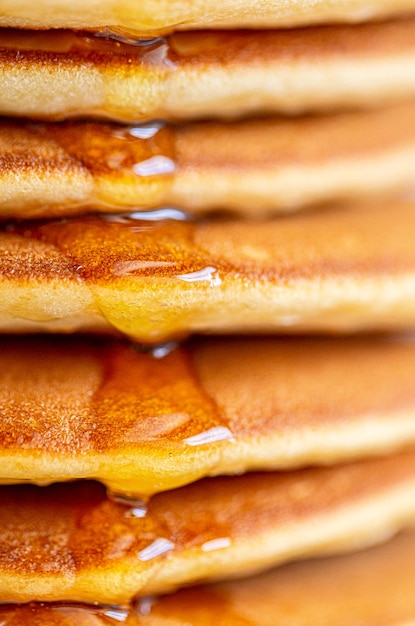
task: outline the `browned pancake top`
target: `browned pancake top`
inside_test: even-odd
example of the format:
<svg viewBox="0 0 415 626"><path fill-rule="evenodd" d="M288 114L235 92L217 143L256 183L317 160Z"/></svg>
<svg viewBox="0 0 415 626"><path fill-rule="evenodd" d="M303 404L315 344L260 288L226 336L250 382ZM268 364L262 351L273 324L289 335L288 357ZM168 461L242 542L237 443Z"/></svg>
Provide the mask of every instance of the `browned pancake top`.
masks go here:
<svg viewBox="0 0 415 626"><path fill-rule="evenodd" d="M140 66L168 70L180 66L231 65L235 63L252 64L278 60L284 62L311 61L328 57L339 58L386 55L401 53L414 48L415 19L406 19L374 24L336 25L275 31L211 31L176 33L170 36L144 40L137 45L131 45L91 34L76 33L69 31L56 31L44 33L37 31L19 31L11 29L2 29L0 46L2 63L40 63L73 65L82 62L89 62L109 69L129 66L129 72Z"/></svg>
<svg viewBox="0 0 415 626"><path fill-rule="evenodd" d="M2 340L0 344L0 449L14 451L16 455L32 452L72 456L105 451L112 454L131 448L140 456L144 446L157 458L164 454L174 454L179 464L181 455L199 457L203 472L204 456L223 439L254 441L256 437L283 435L326 426L330 432L339 425L363 422L368 419L387 420L391 414L414 410L413 372L415 365L415 344L374 339L291 340L243 339L198 341L177 349L160 359L120 342L89 342L85 339L27 339ZM188 445L187 440L200 437L200 445ZM219 427L216 440L213 431L209 442L209 430ZM8 477L5 468L0 477Z"/></svg>
<svg viewBox="0 0 415 626"><path fill-rule="evenodd" d="M409 158L404 150L412 149L415 141L415 104L409 104L384 109L326 116L310 116L292 119L275 118L228 123L203 122L177 126L165 126L160 123L125 128L115 124L88 122L49 124L14 123L9 121L0 123L0 184L4 184L4 192L0 202L0 214L10 218L19 217L66 215L94 209L107 212L143 206L148 208L178 202L186 209L205 211L219 208L227 210L234 197L228 187L221 194L215 191L212 200L207 193L207 182L198 193L201 178L214 179L218 186L230 175L253 180L261 173L269 172L269 177L284 176L285 169L297 168L307 176L316 167L335 166L342 161L344 170L352 169L355 159L373 159L375 169L377 158L388 158L393 165L397 151L404 151L403 159ZM266 182L262 182L263 189L255 193L260 197L267 196ZM52 199L48 194L56 185L58 189ZM375 193L374 186L369 180L367 186Z"/></svg>
<svg viewBox="0 0 415 626"><path fill-rule="evenodd" d="M0 101L0 110L4 115L56 120L76 116L96 116L133 121L158 118L175 119L218 117L240 117L256 111L297 113L306 111L355 106L373 106L373 102L397 102L414 95L410 79L410 64L415 51L414 40L415 20L398 21L354 26L319 27L289 31L205 31L201 33L177 33L168 37L136 42L132 45L85 34L74 34L69 31L47 33L10 31L6 29L1 35L0 57L4 88Z"/></svg>
<svg viewBox="0 0 415 626"><path fill-rule="evenodd" d="M401 626L411 621L415 613L415 601L412 591L415 572L415 531L408 531L381 546L352 555L318 560L285 566L264 574L242 581L185 589L169 596L144 598L129 607L90 606L65 603L19 605L7 605L0 607L0 618L5 626L26 626L29 622L34 626L113 626L120 621L130 626L141 624L148 626L167 624L174 626L185 623L200 626L210 626L214 621L221 625L250 626L260 623L268 626L274 624L302 626L321 623L323 619L334 626L343 626L352 621L370 626Z"/></svg>
<svg viewBox="0 0 415 626"><path fill-rule="evenodd" d="M134 568L138 571L153 567L160 559L171 558L185 551L198 553L208 550L204 545L216 539L228 540L229 544L261 536L273 530L297 524L316 515L323 516L340 508L381 495L388 490L415 478L415 454L409 453L379 460L352 464L329 469L315 469L287 473L251 474L239 477L207 479L173 491L160 494L151 499L145 517L134 517L134 502L130 508L108 499L99 484L86 482L40 488L23 486L0 488L0 572L7 575L40 577L54 575L71 579L81 573L91 572L97 575L106 571ZM169 548L153 553L148 549L159 539L170 541Z"/></svg>
<svg viewBox="0 0 415 626"><path fill-rule="evenodd" d="M104 219L89 217L24 226L8 226L0 235L1 250L0 275L16 281L49 280L55 271L68 273L69 267L74 281L134 284L151 278L151 288L157 289L158 281L173 280L172 285L183 286L183 277L207 268L237 282L244 280L285 283L297 279L320 279L343 275L390 275L413 270L415 266L415 253L412 236L415 225L415 210L412 204L393 203L379 207L353 207L289 217L274 221L248 222L241 221L200 223L163 222L151 225L132 219Z"/></svg>

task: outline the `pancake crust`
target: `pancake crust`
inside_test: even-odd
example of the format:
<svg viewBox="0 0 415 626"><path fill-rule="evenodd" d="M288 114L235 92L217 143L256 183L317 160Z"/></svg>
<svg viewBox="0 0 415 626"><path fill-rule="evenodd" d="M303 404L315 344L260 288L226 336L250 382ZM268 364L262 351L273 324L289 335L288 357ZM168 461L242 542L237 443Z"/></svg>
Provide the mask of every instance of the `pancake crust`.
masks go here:
<svg viewBox="0 0 415 626"><path fill-rule="evenodd" d="M139 207L152 208L164 205L177 206L196 213L218 209L233 210L257 216L335 200L348 200L372 194L379 195L413 188L415 179L415 103L382 110L293 119L274 118L233 123L202 123L165 127L160 124L125 129L117 125L88 122L41 125L4 122L0 125L0 216L12 218L45 217L74 214L91 210L105 212L130 210Z"/></svg>
<svg viewBox="0 0 415 626"><path fill-rule="evenodd" d="M182 488L154 496L143 517L143 506L130 501L121 504L108 499L100 484L84 482L40 488L31 486L1 487L0 496L0 601L13 602L67 600L86 602L124 603L137 595L166 592L185 584L217 577L239 576L302 556L346 551L380 541L415 519L415 453L410 453L326 469L311 469L288 473L249 474L240 477L207 479Z"/></svg>
<svg viewBox="0 0 415 626"><path fill-rule="evenodd" d="M374 17L394 15L415 10L413 0L378 0L374 3L367 0L292 0L282 3L275 0L224 0L219 4L213 0L177 0L173 2L161 2L157 0L142 0L139 6L132 0L125 0L122 4L116 0L101 0L98 4L90 0L86 2L75 0L69 3L64 0L40 1L35 7L27 0L2 0L2 11L0 17L0 25L22 28L49 28L102 29L110 26L115 32L148 34L178 28L190 29L209 26L215 28L227 27L231 28L246 27L265 28L339 21L363 21Z"/></svg>
<svg viewBox="0 0 415 626"><path fill-rule="evenodd" d="M0 329L5 332L93 330L97 332L116 330L144 342L156 342L197 332L308 332L312 331L341 332L368 329L394 329L413 326L415 321L415 251L413 243L415 211L412 203L390 203L381 207L359 206L293 216L275 221L251 222L221 220L204 223L163 222L151 224L121 217L106 219L95 217L32 224L9 225L0 232Z"/></svg>
<svg viewBox="0 0 415 626"><path fill-rule="evenodd" d="M191 117L235 117L258 111L279 111L292 113L349 106L378 106L383 102L396 102L414 95L415 33L415 17L404 21L348 26L334 26L284 31L212 31L177 33L169 37L154 39L140 45L131 45L90 35L74 34L69 31L37 32L2 31L0 54L0 114L45 119L60 119L73 116L103 116L126 121L155 118L170 119L187 119Z"/></svg>
<svg viewBox="0 0 415 626"><path fill-rule="evenodd" d="M109 626L121 621L129 626L181 626L185 623L194 626L209 626L213 624L240 626L273 626L277 623L282 626L305 626L321 624L340 626L353 623L368 626L406 626L414 621L415 613L415 596L412 591L415 574L415 531L411 530L398 536L385 544L351 555L322 559L283 566L270 572L246 580L192 588L159 598L144 598L129 608L79 605L64 603L53 604L9 605L0 607L0 618L3 626L65 626Z"/></svg>
<svg viewBox="0 0 415 626"><path fill-rule="evenodd" d="M415 392L413 386L413 372L415 368L415 344L399 340L365 339L300 340L250 339L197 341L173 351L162 359L141 352L122 342L93 343L82 340L2 340L0 344L0 482L51 482L94 477L115 491L139 496L174 488L207 475L239 473L254 469L272 469L337 462L342 459L385 453L415 441Z"/></svg>

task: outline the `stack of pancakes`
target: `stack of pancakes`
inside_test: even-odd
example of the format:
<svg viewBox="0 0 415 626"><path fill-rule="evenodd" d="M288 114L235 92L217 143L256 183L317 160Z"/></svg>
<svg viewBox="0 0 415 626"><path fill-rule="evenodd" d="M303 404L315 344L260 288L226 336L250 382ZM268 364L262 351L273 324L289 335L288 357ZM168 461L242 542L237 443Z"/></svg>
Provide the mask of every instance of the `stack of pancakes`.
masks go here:
<svg viewBox="0 0 415 626"><path fill-rule="evenodd" d="M101 2L4 0L0 4L0 220L0 569L0 625L80 625L279 624L408 624L415 620L415 340L415 206L411 199L415 183L415 6L414 0L259 1L134 0Z"/></svg>

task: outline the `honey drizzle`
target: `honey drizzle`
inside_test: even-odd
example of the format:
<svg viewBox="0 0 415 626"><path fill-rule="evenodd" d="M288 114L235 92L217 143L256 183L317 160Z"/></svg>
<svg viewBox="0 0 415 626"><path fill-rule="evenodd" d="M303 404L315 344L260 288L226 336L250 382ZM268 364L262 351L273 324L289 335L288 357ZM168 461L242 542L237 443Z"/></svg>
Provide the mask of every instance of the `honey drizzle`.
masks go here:
<svg viewBox="0 0 415 626"><path fill-rule="evenodd" d="M168 449L174 444L178 453L183 445L187 448L189 439L194 441L200 438L200 445L233 439L227 419L210 396L205 393L192 362L190 354L185 349L172 349L169 345L169 352L162 355L140 354L135 350L115 347L107 355L103 379L93 398L93 416L101 425L104 442L106 429L111 430L111 444L117 446L140 443L144 446L158 440L159 449L164 446ZM207 438L204 433L216 430L220 431L216 437Z"/></svg>
<svg viewBox="0 0 415 626"><path fill-rule="evenodd" d="M258 302L268 329L292 325L291 331L320 328L315 313L324 311L323 320L328 313L312 300L311 312L306 308L300 313L290 294L289 282L301 288L304 280L314 284L339 277L352 281L377 281L380 274L387 281L396 276L408 277L415 264L413 245L407 229L414 220L413 206L407 202L395 205L400 218L392 221L389 204L378 208L371 206L339 207L322 215L316 212L275 221L264 221L252 224L235 221L200 223L166 221L153 223L127 219L122 223L107 221L97 216L58 221L8 225L2 239L6 254L0 260L1 273L12 276L15 285L24 280L47 282L60 276L67 282L82 283L92 302L93 313L109 326L139 341L151 344L180 339L195 330L207 331L220 326L216 308L223 305L228 313L234 307L236 323L241 323L237 306L242 307L243 330L256 330L254 308L245 309L242 298L248 291L256 299L256 286L281 287L279 308L271 320L272 300L268 309L261 293ZM356 290L337 299L356 329L361 322L369 328L368 320L375 304L356 301ZM392 318L408 322L411 299L402 315L396 310L397 292L394 303L385 308L385 326L391 324ZM348 329L347 325L336 328L337 305L330 303L327 323L337 330ZM231 289L240 301L231 304L229 297ZM376 314L373 318L375 327L383 326ZM19 254L12 253L12 246L18 246ZM42 322L50 319L46 310ZM290 303L284 305L285 292ZM229 317L225 317L225 323L229 329ZM406 220L407 230L401 226Z"/></svg>
<svg viewBox="0 0 415 626"><path fill-rule="evenodd" d="M184 221L189 217L183 212L173 207L162 207L171 195L170 191L177 168L174 131L160 122L149 124L122 126L104 123L98 125L90 122L74 123L69 122L55 125L34 124L30 125L31 132L57 144L66 152L71 160L75 160L91 174L94 184L93 196L89 202L113 206L130 206L130 211L112 219L139 219L156 221L170 219ZM158 210L145 215L136 209L157 207ZM117 195L119 187L114 188L114 183L121 182L123 191L122 201ZM112 216L106 216L109 221Z"/></svg>
<svg viewBox="0 0 415 626"><path fill-rule="evenodd" d="M233 438L228 421L215 402L205 391L193 363L193 358L186 348L180 348L175 344L155 347L143 353L121 342L85 345L81 340L39 341L32 338L23 343L2 341L0 359L2 374L0 381L0 401L4 402L4 429L2 435L2 448L50 449L70 453L75 443L68 435L72 432L78 443L77 451L85 453L89 450L101 451L139 443L143 445L158 441L160 446L169 442L181 447L202 445ZM67 395L68 409L55 408L63 391ZM14 402L8 402L10 383L14 385ZM30 403L31 421L27 421L24 406ZM58 438L61 427L67 432L65 440ZM56 410L61 413L59 426L52 428L57 419ZM8 419L13 422L13 429L7 434ZM43 404L37 394L38 386L43 394ZM44 356L35 370L39 352ZM50 411L45 408L50 404Z"/></svg>
<svg viewBox="0 0 415 626"><path fill-rule="evenodd" d="M0 626L25 626L29 624L36 626L46 623L51 626L55 625L76 626L80 624L84 626L95 626L99 624L113 626L128 621L129 624L138 624L138 620L134 619L134 612L132 607L128 606L124 607L120 606L106 605L100 603L92 604L66 602L38 603L35 602L21 605L11 604L0 604Z"/></svg>
<svg viewBox="0 0 415 626"><path fill-rule="evenodd" d="M255 534L259 537L286 525L308 523L351 505L362 503L375 496L381 498L413 480L415 469L415 454L410 452L391 457L329 468L311 469L281 473L257 473L236 477L225 477L206 479L179 489L154 496L148 504L148 514L143 518L125 517L125 507L108 499L102 486L87 481L41 488L22 486L0 488L1 502L0 531L0 570L18 577L31 574L34 580L45 573L75 581L79 572L92 571L103 584L107 572L116 571L124 562L131 572L152 567L152 562L182 554L203 554L214 561L216 550L225 551ZM123 591L125 601L140 589Z"/></svg>
<svg viewBox="0 0 415 626"><path fill-rule="evenodd" d="M234 610L232 602L216 588L206 586L188 590L184 589L177 593L159 598L155 596L143 596L127 606L118 606L106 605L99 603L89 604L70 602L34 602L27 604L0 604L0 626L42 626L46 623L50 626L113 626L127 622L131 626L139 626L142 622L141 618L151 615L154 610L156 619L165 615L168 619L173 617L184 622L189 617L187 607L191 607L191 615L198 619L198 611L201 611L200 619L203 625L210 615L205 615L206 607L210 607L219 617L224 615L240 626L247 626L252 623L242 619Z"/></svg>
<svg viewBox="0 0 415 626"><path fill-rule="evenodd" d="M62 55L81 53L95 55L133 55L134 59L149 66L163 66L174 69L174 54L171 50L167 38L161 37L137 39L132 39L114 36L110 38L102 34L85 33L66 30L36 31L29 31L4 28L0 28L0 49L15 50L21 54L43 52Z"/></svg>

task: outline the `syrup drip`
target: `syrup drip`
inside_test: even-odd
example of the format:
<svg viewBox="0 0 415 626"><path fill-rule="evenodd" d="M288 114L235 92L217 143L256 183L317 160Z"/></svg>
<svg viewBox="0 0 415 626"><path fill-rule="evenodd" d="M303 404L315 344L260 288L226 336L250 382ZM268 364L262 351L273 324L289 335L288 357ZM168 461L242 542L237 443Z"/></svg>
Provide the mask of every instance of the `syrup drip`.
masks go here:
<svg viewBox="0 0 415 626"><path fill-rule="evenodd" d="M114 492L108 489L107 491L107 495L109 499L116 503L121 505L127 507L125 514L126 517L142 518L146 516L148 511L147 504L148 499L144 496L140 498Z"/></svg>
<svg viewBox="0 0 415 626"><path fill-rule="evenodd" d="M159 359L164 358L170 354L180 346L179 342L175 341L168 341L158 345L152 346L146 351L150 353L154 358Z"/></svg>
<svg viewBox="0 0 415 626"><path fill-rule="evenodd" d="M14 624L30 624L32 619L38 620L43 614L44 623L51 624L62 624L61 618L65 620L65 624L76 626L80 623L85 624L85 626L98 626L98 624L108 624L125 623L130 616L132 612L130 607L126 607L110 605L106 605L99 603L93 605L89 604L66 602L38 603L34 602L33 603L20 605L12 604L0 604L0 626L6 626Z"/></svg>
<svg viewBox="0 0 415 626"><path fill-rule="evenodd" d="M65 30L54 30L45 32L39 31L21 31L13 29L0 29L0 49L11 49L20 52L43 52L55 54L84 53L112 55L128 55L137 59L149 66L163 66L174 69L175 65L167 38L159 37L139 40L112 36L111 38L102 36L103 34L84 33Z"/></svg>
<svg viewBox="0 0 415 626"><path fill-rule="evenodd" d="M111 619L117 622L125 622L129 615L129 610L118 607L111 607L106 609L102 608L101 611L102 615Z"/></svg>
<svg viewBox="0 0 415 626"><path fill-rule="evenodd" d="M111 207L124 208L125 214L106 216L107 221L118 221L123 224L127 219L149 221L170 220L185 221L189 218L185 213L166 204L171 196L170 189L174 181L177 167L175 149L175 135L173 130L159 123L124 128L114 124L83 122L78 123L46 124L30 124L30 132L39 136L39 140L49 145L51 150L55 152L57 146L64 150L70 163L75 160L85 175L93 180L93 186L74 206L85 204L89 207L102 204L109 211ZM145 209L157 208L147 215ZM40 160L39 167L43 167L44 161ZM57 166L61 168L58 159ZM61 158L56 156L54 160Z"/></svg>
<svg viewBox="0 0 415 626"><path fill-rule="evenodd" d="M138 616L144 616L150 614L153 607L157 601L157 598L154 596L145 596L140 598L134 603L133 608L135 612Z"/></svg>
<svg viewBox="0 0 415 626"><path fill-rule="evenodd" d="M155 136L161 129L165 127L164 123L160 122L151 123L134 126L129 127L129 128L117 131L114 131L114 134L118 133L118 136L125 138L126 133L129 135L138 139L149 139Z"/></svg>
<svg viewBox="0 0 415 626"><path fill-rule="evenodd" d="M150 43L155 44L158 42L163 42L165 38L159 37L136 37L129 35L123 33L109 28L106 28L102 30L90 34L94 37L113 40L126 45L136 46L140 47L148 45Z"/></svg>

